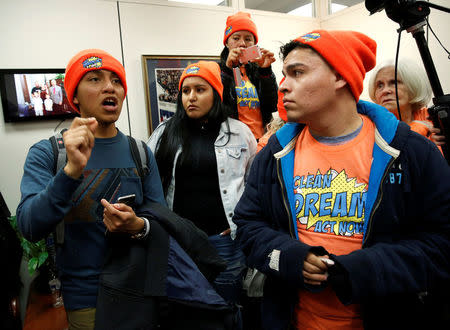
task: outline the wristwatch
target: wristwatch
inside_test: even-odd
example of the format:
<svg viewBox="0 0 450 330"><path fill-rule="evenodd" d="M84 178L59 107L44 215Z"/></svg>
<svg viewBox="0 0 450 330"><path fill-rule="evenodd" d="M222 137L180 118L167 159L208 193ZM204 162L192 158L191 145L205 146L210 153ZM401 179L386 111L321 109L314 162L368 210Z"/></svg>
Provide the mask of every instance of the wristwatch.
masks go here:
<svg viewBox="0 0 450 330"><path fill-rule="evenodd" d="M147 236L149 232L150 226L149 220L146 218L142 217L140 218L144 220L144 227L138 232L132 235L131 236L132 239L143 239Z"/></svg>

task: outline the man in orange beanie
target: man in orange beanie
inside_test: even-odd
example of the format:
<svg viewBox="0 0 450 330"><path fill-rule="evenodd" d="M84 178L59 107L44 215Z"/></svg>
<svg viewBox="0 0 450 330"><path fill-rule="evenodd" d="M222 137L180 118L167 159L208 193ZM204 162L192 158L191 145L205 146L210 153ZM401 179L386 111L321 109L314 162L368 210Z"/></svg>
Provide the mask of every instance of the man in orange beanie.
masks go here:
<svg viewBox="0 0 450 330"><path fill-rule="evenodd" d="M224 48L220 56L221 77L224 87L224 93L223 102L231 108L232 112L232 117L245 123L251 130L257 140L264 134L266 125L269 123L272 117L272 112L276 112L277 98L277 84L275 76L272 71L271 64L275 61L274 54L266 49L260 48L261 55L257 58L253 59L248 62L242 60L245 52L250 47L257 45L258 41L258 35L256 26L249 13L239 12L228 17L226 23L223 40Z"/></svg>
<svg viewBox="0 0 450 330"><path fill-rule="evenodd" d="M147 148L148 175L137 175L137 165L132 156L128 138L116 128L115 123L119 117L127 89L125 71L121 63L109 54L99 49L89 49L78 53L70 61L66 69L64 84L70 104L82 116L75 118L59 142L58 149L64 148L68 161L59 169L55 168L57 155L53 150L49 140L42 140L31 147L26 160L21 186L22 198L17 211L17 217L20 230L27 239L34 241L47 237L63 219L64 223L64 243L59 249L56 260L62 284L62 291L70 329L94 329L99 276L107 246L104 231L128 233L131 238L142 239L149 234L149 223L147 219L137 216L132 208L118 201L119 197L133 194L135 208L147 201L165 203L156 163L151 151L140 141L143 148Z"/></svg>
<svg viewBox="0 0 450 330"><path fill-rule="evenodd" d="M450 276L450 197L450 169L434 144L410 130L409 126L399 121L387 110L375 104L359 100L365 74L375 66L376 42L359 32L317 30L301 36L281 47L285 80L280 86L288 122L271 137L267 145L256 157L242 197L236 208L233 220L237 225L237 239L247 257L248 266L257 269L266 275L262 312L264 329L286 329L292 326L298 329L398 329L439 328L427 304L437 292L448 287Z"/></svg>

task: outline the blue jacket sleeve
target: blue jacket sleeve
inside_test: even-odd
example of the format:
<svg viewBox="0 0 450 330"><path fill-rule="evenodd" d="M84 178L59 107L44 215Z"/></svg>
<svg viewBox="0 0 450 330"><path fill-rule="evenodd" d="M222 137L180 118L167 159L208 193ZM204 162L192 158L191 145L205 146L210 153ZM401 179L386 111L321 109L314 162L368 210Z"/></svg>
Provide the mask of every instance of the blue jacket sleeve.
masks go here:
<svg viewBox="0 0 450 330"><path fill-rule="evenodd" d="M349 282L350 292L337 293L342 302L346 304L363 302L375 297L384 297L397 294L427 292L439 289L439 283L448 283L450 279L450 168L436 147L421 137L418 143L414 144L414 151L410 151L403 164L408 164L410 190L402 195L397 199L404 202L403 208L407 210L408 217L403 217L396 214L385 213L373 219L381 222L385 218L390 217L390 221L400 223L402 232L392 233L392 240L380 241L370 246L347 255L332 257L345 269ZM413 137L417 142L419 137ZM391 195L383 198L392 198Z"/></svg>
<svg viewBox="0 0 450 330"><path fill-rule="evenodd" d="M237 226L237 240L247 257L247 263L249 267L257 269L268 276L272 276L293 287L304 287L302 274L303 262L308 252L312 250L319 254L327 254L322 247L311 247L293 238L289 232L289 220L281 197L282 193L277 184L273 183L274 177L269 172L275 170L273 158L267 147L257 155L253 163L244 193L236 207L233 219Z"/></svg>
<svg viewBox="0 0 450 330"><path fill-rule="evenodd" d="M55 176L53 167L54 159L50 141L46 140L42 140L31 147L27 156L24 167L24 172L21 183L21 200L17 209L17 219L19 228L25 238L31 241L37 241L47 236L71 209L73 205L72 200L72 194L83 181L73 179L66 175L62 168Z"/></svg>

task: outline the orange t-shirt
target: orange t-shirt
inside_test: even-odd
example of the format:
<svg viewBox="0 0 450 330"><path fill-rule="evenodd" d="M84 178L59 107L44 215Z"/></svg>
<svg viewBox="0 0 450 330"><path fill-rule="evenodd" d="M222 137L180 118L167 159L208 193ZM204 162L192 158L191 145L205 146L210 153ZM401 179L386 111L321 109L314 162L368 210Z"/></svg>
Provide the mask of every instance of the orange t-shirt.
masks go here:
<svg viewBox="0 0 450 330"><path fill-rule="evenodd" d="M429 118L428 109L425 107L413 112L413 121L409 125L411 130L427 138L434 142L431 137L434 134L431 134L430 129L434 127L433 122ZM398 115L397 111L392 112L398 119ZM443 154L441 146L437 146L441 153Z"/></svg>
<svg viewBox="0 0 450 330"><path fill-rule="evenodd" d="M310 133L307 127L303 130L296 143L294 173L295 214L296 218L299 240L311 246L323 246L329 253L337 255L345 255L362 247L365 202L373 156L372 155L375 138L375 125L366 117L361 115L363 121L363 125L358 135L351 140L338 145L329 145L318 142ZM339 300L332 289L328 286L325 290L319 293L314 293L304 290L299 291L299 303L296 307L296 324L298 329L308 329L363 328L362 319L359 305L344 306Z"/></svg>
<svg viewBox="0 0 450 330"><path fill-rule="evenodd" d="M433 126L433 125L432 121L428 120L428 112L427 108L423 108L413 113L413 120L410 124L411 130L412 130L426 137L430 137L430 130Z"/></svg>
<svg viewBox="0 0 450 330"><path fill-rule="evenodd" d="M267 132L260 138L259 139L257 145L257 152L261 151L267 144L269 140L273 133L274 132Z"/></svg>
<svg viewBox="0 0 450 330"><path fill-rule="evenodd" d="M240 69L241 73L242 81L240 85L235 87L237 96L237 104L239 120L245 123L249 127L256 139L258 139L264 134L264 130L261 112L260 107L260 103L256 88L251 82L248 77L244 66L241 66Z"/></svg>

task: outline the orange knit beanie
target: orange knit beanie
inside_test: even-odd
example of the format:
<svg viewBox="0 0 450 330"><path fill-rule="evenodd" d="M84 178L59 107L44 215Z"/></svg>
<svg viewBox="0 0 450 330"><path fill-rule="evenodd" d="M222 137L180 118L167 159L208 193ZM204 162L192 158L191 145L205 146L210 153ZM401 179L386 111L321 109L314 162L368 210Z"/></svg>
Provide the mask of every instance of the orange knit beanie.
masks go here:
<svg viewBox="0 0 450 330"><path fill-rule="evenodd" d="M284 106L283 100L284 94L280 91L282 90L278 89L278 97L277 108L280 118L286 122L287 120L287 112ZM283 83L285 79L285 77L283 77L279 85L281 86Z"/></svg>
<svg viewBox="0 0 450 330"><path fill-rule="evenodd" d="M125 69L119 61L105 51L97 49L86 49L76 54L69 62L66 68L64 82L64 87L66 91L68 100L73 109L79 112L78 107L73 102L74 95L80 80L87 72L95 70L108 70L117 74L121 81L125 92L124 97L125 98L127 91Z"/></svg>
<svg viewBox="0 0 450 330"><path fill-rule="evenodd" d="M226 45L227 39L234 33L238 31L243 31L243 30L251 32L255 38L255 44L259 43L258 42L258 38L257 29L255 24L251 18L251 15L248 13L242 12L238 12L235 14L227 17L226 26L224 34L223 44Z"/></svg>
<svg viewBox="0 0 450 330"><path fill-rule="evenodd" d="M218 93L222 101L223 99L223 86L221 78L220 69L219 65L215 62L211 61L199 61L199 62L191 64L185 68L180 78L179 83L179 90L181 90L184 79L188 77L195 76L200 77L206 80Z"/></svg>
<svg viewBox="0 0 450 330"><path fill-rule="evenodd" d="M346 80L355 99L358 101L363 89L363 81L366 73L374 67L376 62L376 42L364 34L353 31L337 31L315 30L294 40L310 46L316 51Z"/></svg>

